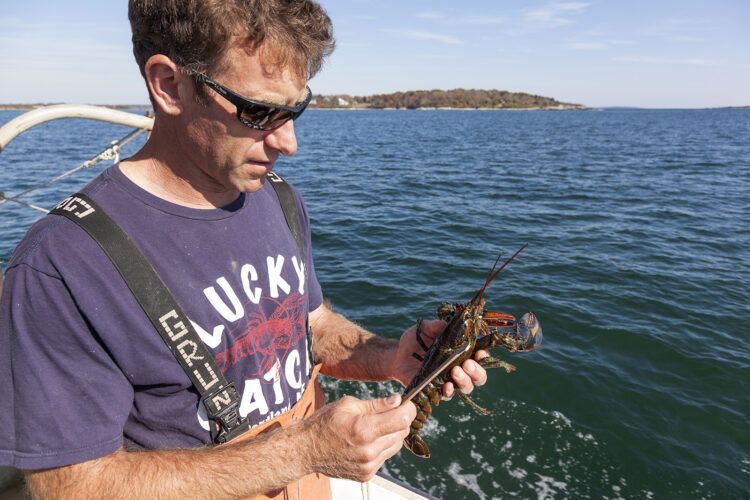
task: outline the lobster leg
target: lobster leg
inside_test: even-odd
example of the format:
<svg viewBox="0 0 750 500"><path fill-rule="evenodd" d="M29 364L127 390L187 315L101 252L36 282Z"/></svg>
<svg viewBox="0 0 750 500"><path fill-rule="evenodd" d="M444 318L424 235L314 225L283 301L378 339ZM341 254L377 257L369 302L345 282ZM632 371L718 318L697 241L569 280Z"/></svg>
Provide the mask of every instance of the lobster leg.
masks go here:
<svg viewBox="0 0 750 500"><path fill-rule="evenodd" d="M492 334L490 334L480 338L476 340L474 351L481 350L489 350L499 344L497 342L494 338Z"/></svg>
<svg viewBox="0 0 750 500"><path fill-rule="evenodd" d="M484 415L489 415L491 412L486 409L481 407L471 400L469 397L456 387L455 390L458 395L463 401L471 406L481 414Z"/></svg>
<svg viewBox="0 0 750 500"><path fill-rule="evenodd" d="M421 347L426 351L428 350L428 347L423 340L421 334L421 325L423 320L420 318L418 318L417 323L416 334L416 338Z"/></svg>
<svg viewBox="0 0 750 500"><path fill-rule="evenodd" d="M412 400L417 408L417 419L420 419L421 415L423 422L426 418L426 414L432 414L432 408L427 398L420 393L415 396Z"/></svg>
<svg viewBox="0 0 750 500"><path fill-rule="evenodd" d="M430 402L434 405L438 405L440 401L440 393L438 389L436 389L434 385L428 385L421 391L429 397Z"/></svg>
<svg viewBox="0 0 750 500"><path fill-rule="evenodd" d="M415 333L417 341L424 350L425 352L429 349L424 342L421 335L421 324L423 320L421 318L417 318L417 325ZM423 356L420 355L413 351L412 356L418 360L418 361L423 362L424 360Z"/></svg>
<svg viewBox="0 0 750 500"><path fill-rule="evenodd" d="M474 402L464 393L457 387L454 387L455 393L466 403L471 406L481 414L486 415L490 414L490 412L484 408L481 407ZM442 386L447 380L442 377L436 377L435 381L438 388ZM450 380L449 375L446 379Z"/></svg>
<svg viewBox="0 0 750 500"><path fill-rule="evenodd" d="M486 357L477 362L485 369L490 368L504 368L508 374L517 368L513 365L491 356Z"/></svg>

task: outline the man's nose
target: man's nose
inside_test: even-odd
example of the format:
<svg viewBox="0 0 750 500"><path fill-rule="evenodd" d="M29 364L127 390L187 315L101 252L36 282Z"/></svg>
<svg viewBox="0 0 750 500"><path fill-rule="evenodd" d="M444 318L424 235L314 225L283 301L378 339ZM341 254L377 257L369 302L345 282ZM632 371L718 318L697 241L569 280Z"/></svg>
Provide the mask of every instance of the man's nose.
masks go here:
<svg viewBox="0 0 750 500"><path fill-rule="evenodd" d="M289 120L280 127L272 131L266 136L265 141L268 146L277 150L282 154L286 156L291 156L297 151L297 144L293 120Z"/></svg>

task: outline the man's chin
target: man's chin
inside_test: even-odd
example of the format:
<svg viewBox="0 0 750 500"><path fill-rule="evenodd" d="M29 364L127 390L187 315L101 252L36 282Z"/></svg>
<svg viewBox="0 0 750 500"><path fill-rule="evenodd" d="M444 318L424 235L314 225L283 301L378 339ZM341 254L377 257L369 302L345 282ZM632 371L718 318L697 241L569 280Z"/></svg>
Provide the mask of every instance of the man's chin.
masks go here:
<svg viewBox="0 0 750 500"><path fill-rule="evenodd" d="M266 181L266 176L250 179L245 179L241 182L236 185L237 190L241 192L252 193L257 191L262 188Z"/></svg>

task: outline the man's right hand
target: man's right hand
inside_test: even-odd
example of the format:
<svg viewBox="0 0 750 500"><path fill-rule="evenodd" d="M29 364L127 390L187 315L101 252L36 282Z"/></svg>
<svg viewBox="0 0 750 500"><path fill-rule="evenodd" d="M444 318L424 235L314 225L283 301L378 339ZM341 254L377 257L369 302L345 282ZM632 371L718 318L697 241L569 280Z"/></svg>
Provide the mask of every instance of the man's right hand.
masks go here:
<svg viewBox="0 0 750 500"><path fill-rule="evenodd" d="M386 399L362 400L348 396L327 405L317 411L302 423L309 432L313 453L313 469L328 476L344 478L364 482L372 478L386 460L395 454L401 447L411 424L416 415L416 407L412 404L400 405L401 399L399 395L395 394Z"/></svg>

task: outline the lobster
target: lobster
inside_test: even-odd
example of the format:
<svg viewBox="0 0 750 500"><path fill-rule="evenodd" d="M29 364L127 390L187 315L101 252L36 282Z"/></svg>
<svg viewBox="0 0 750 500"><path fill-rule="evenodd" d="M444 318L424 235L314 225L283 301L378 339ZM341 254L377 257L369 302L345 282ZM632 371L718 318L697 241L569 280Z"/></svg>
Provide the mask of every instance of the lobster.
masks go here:
<svg viewBox="0 0 750 500"><path fill-rule="evenodd" d="M404 392L404 396L422 382L462 346L470 345L463 354L450 364L429 384L414 396L412 400L417 409L416 418L412 421L408 435L404 440L406 447L416 455L425 458L430 458L430 449L419 435L428 414L432 413L432 405L439 405L442 385L451 380L450 370L472 356L477 351L500 346L510 351L528 352L539 347L542 341L542 329L535 315L527 312L518 322L512 315L497 311L485 310L484 292L489 284L505 266L527 247L527 243L497 269L502 253L497 258L484 284L468 303L444 302L438 307L437 314L446 324L429 349L421 337L421 318L417 322L416 336L418 342L425 351L424 357L414 352L413 356L423 363ZM484 369L502 367L509 373L516 368L512 365L489 355L478 362ZM465 402L484 415L491 413L478 405L456 387L456 393Z"/></svg>

